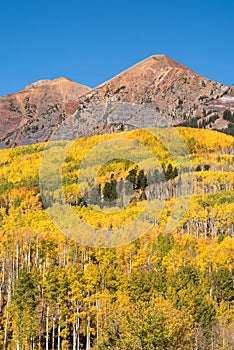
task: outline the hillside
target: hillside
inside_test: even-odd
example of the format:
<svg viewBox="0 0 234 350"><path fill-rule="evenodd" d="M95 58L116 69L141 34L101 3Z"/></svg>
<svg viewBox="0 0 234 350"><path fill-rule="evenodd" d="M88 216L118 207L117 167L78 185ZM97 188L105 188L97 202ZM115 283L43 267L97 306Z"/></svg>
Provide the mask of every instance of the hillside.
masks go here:
<svg viewBox="0 0 234 350"><path fill-rule="evenodd" d="M234 314L233 304L234 298L233 274L234 264L234 221L234 165L233 161L234 137L215 131L179 127L172 128L137 130L108 135L101 135L69 141L59 141L1 150L0 167L0 348L7 350L16 348L35 349L128 349L139 350L152 349L206 349L233 350Z"/></svg>
<svg viewBox="0 0 234 350"><path fill-rule="evenodd" d="M90 89L87 87L64 78L60 78L53 80L45 80L37 82L27 86L21 91L17 93L0 97L0 148L13 147L20 145L26 145L35 143L45 141L50 137L52 133L65 118L74 113L76 106L73 101L79 96L87 93Z"/></svg>
<svg viewBox="0 0 234 350"><path fill-rule="evenodd" d="M93 127L93 133L97 132L97 127L100 127L102 133L103 124L108 131L108 124L117 125L123 123L126 128L157 127L175 125L185 122L189 125L194 119L201 120L207 115L211 113L211 107L209 107L209 102L217 99L229 90L227 86L212 81L200 75L183 65L164 55L156 55L146 59L130 68L108 81L94 89L79 99L81 105L76 114L85 115L89 122L91 118L90 128ZM93 107L101 104L107 104L106 111ZM223 105L219 112L229 107ZM104 120L108 114L108 121ZM91 115L95 112L95 116Z"/></svg>

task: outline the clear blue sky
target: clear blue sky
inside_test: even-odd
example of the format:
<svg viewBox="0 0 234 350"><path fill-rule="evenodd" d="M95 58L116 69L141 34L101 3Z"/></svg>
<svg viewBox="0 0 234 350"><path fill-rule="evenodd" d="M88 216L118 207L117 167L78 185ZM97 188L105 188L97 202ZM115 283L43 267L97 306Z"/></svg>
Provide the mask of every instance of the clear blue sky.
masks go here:
<svg viewBox="0 0 234 350"><path fill-rule="evenodd" d="M29 83L41 79L52 79L63 76L92 87L106 80L135 63L153 54L163 53L183 63L204 76L230 85L234 84L234 0L220 1L201 0L191 1L145 0L141 1L121 0L116 1L110 0L91 1L69 0L65 1L43 0L38 1L32 0L12 1L1 1L0 10L0 31L1 35L0 50L0 95L17 91Z"/></svg>

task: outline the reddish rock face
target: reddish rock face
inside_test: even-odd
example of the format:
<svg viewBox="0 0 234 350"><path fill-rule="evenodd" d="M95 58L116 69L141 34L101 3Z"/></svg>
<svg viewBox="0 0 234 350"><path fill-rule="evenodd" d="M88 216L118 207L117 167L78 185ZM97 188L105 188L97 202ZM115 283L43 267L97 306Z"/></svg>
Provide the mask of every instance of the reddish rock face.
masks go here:
<svg viewBox="0 0 234 350"><path fill-rule="evenodd" d="M201 76L183 65L164 55L157 55L148 58L126 70L110 80L91 90L87 87L63 78L50 81L45 80L31 84L19 93L5 96L0 98L0 147L11 147L39 142L48 140L55 132L62 123L64 128L61 132L61 137L72 138L108 132L114 132L129 129L147 127L156 127L174 125L198 126L223 130L228 126L228 122L222 118L224 112L227 108L234 112L234 89Z"/></svg>
<svg viewBox="0 0 234 350"><path fill-rule="evenodd" d="M128 128L157 127L168 125L183 125L194 126L195 123L211 127L210 126L212 122L210 118L215 114L211 102L219 99L228 92L229 87L213 81L201 76L190 69L164 55L157 55L148 58L125 71L79 98L80 105L76 114L78 117L80 114L89 126L87 129L87 135L105 131L109 132L111 130L110 125L115 126L120 126L124 129ZM106 105L105 111L108 111L108 118L101 108L98 114L97 107L101 103ZM221 117L222 111L219 109L218 117L212 118L216 120ZM119 105L125 103L126 105L125 111L121 109ZM226 104L222 107L225 111ZM93 110L96 110L94 117ZM78 134L73 137L80 136Z"/></svg>
<svg viewBox="0 0 234 350"><path fill-rule="evenodd" d="M0 98L0 142L1 147L13 147L19 145L25 145L35 143L42 141L46 141L53 131L65 118L76 110L77 104L73 101L90 90L88 87L76 83L70 80L64 78L60 78L52 81L45 80L34 83L26 87L18 93L5 96Z"/></svg>
<svg viewBox="0 0 234 350"><path fill-rule="evenodd" d="M224 85L212 81L199 75L188 68L164 55L157 55L149 58L132 67L98 88L97 89L101 97L105 97L106 101L114 98L116 100L120 99L125 101L142 104L158 108L160 114L164 114L169 120L177 118L182 120L198 114L199 106L212 98L216 98L224 93L228 89Z"/></svg>

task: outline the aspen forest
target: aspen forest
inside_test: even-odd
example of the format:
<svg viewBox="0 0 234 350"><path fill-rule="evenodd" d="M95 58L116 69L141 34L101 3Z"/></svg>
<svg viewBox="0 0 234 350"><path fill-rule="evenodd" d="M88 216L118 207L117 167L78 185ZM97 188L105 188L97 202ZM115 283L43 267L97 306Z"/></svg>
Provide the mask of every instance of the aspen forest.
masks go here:
<svg viewBox="0 0 234 350"><path fill-rule="evenodd" d="M145 147L140 155L137 147L131 150L131 157L125 154L118 156L118 143L114 143L121 134L102 135L78 139L70 145L62 166L62 181L63 197L56 181L48 188L47 183L56 171L56 161L68 141L54 141L45 147L56 157L51 163L47 178L40 180L42 155L46 143L0 150L0 349L5 350L211 350L234 350L234 137L215 131L183 127L177 127L176 131L188 150L188 155L178 151L176 158L170 155L169 148L148 130L128 131L121 133L126 140L136 141ZM143 212L148 219L149 229L134 239L112 246L83 244L62 232L52 219L54 207L64 201L77 217L96 229L104 227L111 231L128 223ZM98 143L103 143L103 158L107 159L97 171L96 178L92 176L95 162L81 162ZM182 203L177 210L181 210L180 219L168 232L168 222L176 219L174 213L178 197ZM146 202L164 203L157 217L153 214L153 206L145 213ZM173 144L172 133L165 128L157 132ZM116 154L110 161L107 156L110 151L105 145L112 141L111 153ZM90 233L77 230L77 234L88 238ZM151 151L152 159L144 155L144 149ZM85 180L78 181L82 166ZM188 201L182 213L183 201ZM64 216L64 225L69 224Z"/></svg>

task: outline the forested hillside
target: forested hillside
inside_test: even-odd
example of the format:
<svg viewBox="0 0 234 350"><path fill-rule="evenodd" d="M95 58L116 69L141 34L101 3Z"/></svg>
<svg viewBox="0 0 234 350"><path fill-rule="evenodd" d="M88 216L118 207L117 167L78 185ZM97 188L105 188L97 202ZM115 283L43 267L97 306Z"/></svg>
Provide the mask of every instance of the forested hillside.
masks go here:
<svg viewBox="0 0 234 350"><path fill-rule="evenodd" d="M125 155L118 157L118 134L95 136L67 142L53 142L47 145L39 144L0 151L0 349L7 350L49 349L58 350L108 349L119 350L180 350L229 350L234 349L234 173L234 138L218 132L180 127L176 129L188 152L178 149L177 155L171 156L169 148L174 141L170 129L162 129L157 131L137 130L121 133L121 138L137 142L145 148L128 148L130 159ZM109 247L103 243L89 245L89 232L76 232L88 239L86 245L62 233L52 220L54 207L64 203L69 206L74 214L96 230L106 228L110 233L119 227L124 227L138 216L143 221L148 217L149 230L138 237ZM40 164L45 145L53 157L46 174ZM69 145L62 167L62 193L56 176L57 166L63 151ZM92 155L92 151L100 142L103 146L99 157L107 160L99 167L97 152ZM153 214L154 203L163 203L162 210ZM180 221L173 224L173 217L179 214ZM108 160L108 153L117 155L112 160ZM111 152L106 146L112 144ZM168 143L160 142L164 138Z"/></svg>

